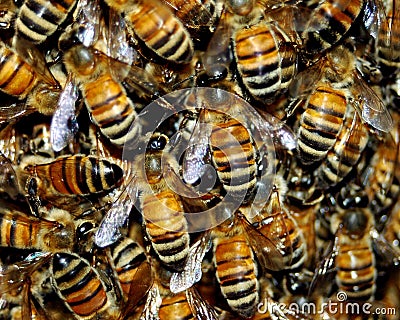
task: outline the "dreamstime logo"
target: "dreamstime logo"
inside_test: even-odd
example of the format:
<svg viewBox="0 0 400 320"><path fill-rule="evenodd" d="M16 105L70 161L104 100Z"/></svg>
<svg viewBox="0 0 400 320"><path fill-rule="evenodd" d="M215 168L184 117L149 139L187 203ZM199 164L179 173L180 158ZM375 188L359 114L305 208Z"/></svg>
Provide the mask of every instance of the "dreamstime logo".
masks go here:
<svg viewBox="0 0 400 320"><path fill-rule="evenodd" d="M273 143L271 136L263 126L264 120L252 106L241 98L224 90L212 88L191 88L176 91L168 94L154 101L144 108L132 125L131 129L140 126L142 130L142 138L132 144L125 145L123 151L123 160L134 163L141 179L140 187L148 194L154 194L151 183L147 181L145 163L147 146L156 132L170 131L172 135L162 153L161 162L163 177L167 186L177 195L185 198L194 203L210 191L213 187L218 175L212 160L204 161L207 150L218 150L220 158L224 156L232 173L230 184L235 185L244 184L251 179L250 173L243 169L243 159L246 160L244 142L239 141L242 137L229 127L234 123L247 129L251 142L258 153L257 165L259 169L254 197L249 205L248 217L254 215L265 205L271 191L275 170L274 164L275 154ZM224 186L225 193L222 199L215 206L208 207L200 212L183 212L188 223L189 232L197 232L209 229L221 223L230 217L245 202L246 190L238 194L231 188ZM192 122L187 121L187 128L171 128L171 124L175 126L180 125L184 114L194 114ZM195 186L191 185L198 177L201 181ZM164 208L171 212L172 208ZM219 133L215 133L217 127Z"/></svg>
<svg viewBox="0 0 400 320"><path fill-rule="evenodd" d="M378 307L368 302L361 302L349 300L346 292L339 291L336 295L335 299L329 300L320 304L309 302L284 304L276 302L269 298L266 298L257 305L257 312L261 314L282 315L294 314L313 315L323 315L323 319L325 319L325 315L329 320L329 315L339 314L360 315L396 315L396 308L384 307Z"/></svg>

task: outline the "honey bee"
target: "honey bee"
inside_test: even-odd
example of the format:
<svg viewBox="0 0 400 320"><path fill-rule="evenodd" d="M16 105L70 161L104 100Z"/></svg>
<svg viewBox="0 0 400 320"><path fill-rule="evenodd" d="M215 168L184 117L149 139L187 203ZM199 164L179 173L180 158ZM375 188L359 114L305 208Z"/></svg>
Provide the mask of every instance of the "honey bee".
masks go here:
<svg viewBox="0 0 400 320"><path fill-rule="evenodd" d="M178 63L188 63L192 59L194 52L193 43L190 35L181 22L173 13L167 5L160 1L153 0L145 2L140 0L130 2L128 1L118 2L110 0L106 3L118 12L124 14L127 25L138 38L149 48L161 58Z"/></svg>
<svg viewBox="0 0 400 320"><path fill-rule="evenodd" d="M386 135L385 140L377 145L376 150L366 168L364 168L361 176L363 184L370 200L369 206L374 213L378 223L380 218L389 213L389 211L393 206L398 196L400 191L398 171L399 155L399 131L398 116L395 112L394 115L396 123L390 134Z"/></svg>
<svg viewBox="0 0 400 320"><path fill-rule="evenodd" d="M75 155L71 156L61 156L50 162L45 158L43 163L38 163L38 156L26 157L22 166L23 170L18 171L21 186L25 184L28 197L33 203L33 208L36 213L42 199L63 207L69 207L72 201L82 201L86 196L93 195L102 195L106 194L117 187L122 183L124 174L123 170L116 164L104 158L96 156Z"/></svg>
<svg viewBox="0 0 400 320"><path fill-rule="evenodd" d="M253 218L253 225L258 232L271 241L279 248L281 262L282 264L281 269L292 270L296 270L302 267L307 258L307 242L293 215L284 204L287 190L287 184L279 174L275 179L272 193L267 203L257 216Z"/></svg>
<svg viewBox="0 0 400 320"><path fill-rule="evenodd" d="M181 270L189 252L189 244L190 240L188 232L188 225L184 213L183 204L179 196L174 193L166 184L162 164L163 151L169 140L165 135L156 135L150 139L146 152L144 162L144 170L142 178L146 187L141 188L142 193L140 196L141 209L144 219L146 232L151 242L153 248L161 261L165 266L174 270Z"/></svg>
<svg viewBox="0 0 400 320"><path fill-rule="evenodd" d="M219 16L220 12L219 4L215 0L197 1L164 0L165 4L166 4L172 8L174 12L176 17L180 19L188 29L189 31L203 27L213 28L214 25Z"/></svg>
<svg viewBox="0 0 400 320"><path fill-rule="evenodd" d="M368 208L368 197L362 189L355 185L350 185L347 191L343 187L337 198L338 206L337 211L331 218L331 229L335 234L335 238L328 252L317 269L311 287L311 293L319 283L327 283L320 278L328 279L335 275L335 281L339 291L345 293L348 300L357 301L373 301L376 289L376 281L378 273L376 255L382 256L386 260L385 263L393 264L397 263L399 254L375 228L373 216Z"/></svg>
<svg viewBox="0 0 400 320"><path fill-rule="evenodd" d="M276 118L267 113L259 114L247 108L249 105L243 100L220 89L214 89L198 88L195 102L187 102L189 110L193 107L197 115L190 120L182 123L181 128L182 139L186 141L185 146L189 146L185 151L183 158L182 169L183 179L187 184L196 185L206 174L207 165L211 163L228 197L237 202L246 203L252 199L257 189L257 181L270 175L276 169L270 160L274 158L274 144L290 150L295 148L295 139L291 130ZM249 110L248 118L242 118L241 114ZM186 135L185 130L191 133ZM229 105L229 110L225 107Z"/></svg>
<svg viewBox="0 0 400 320"><path fill-rule="evenodd" d="M362 153L367 145L369 138L369 134L367 128L363 125L359 116L353 109L350 115L346 115L342 130L340 132L337 140L333 147L328 153L326 159L318 169L318 174L320 181L320 186L323 187L334 186L347 176L348 174L358 162Z"/></svg>
<svg viewBox="0 0 400 320"><path fill-rule="evenodd" d="M201 318L212 319L218 319L217 311L203 299L200 294L196 289L197 288L192 287L184 292L181 292L174 295L165 296L162 300L158 313L160 320L164 320L173 318L176 319L197 319Z"/></svg>
<svg viewBox="0 0 400 320"><path fill-rule="evenodd" d="M70 217L69 213L59 209L53 209L50 216L51 220L36 217L27 214L12 206L10 204L2 203L2 210L0 218L1 224L0 235L0 247L10 247L20 249L33 249L42 250L46 252L52 252L60 250L72 249L74 245L75 226Z"/></svg>
<svg viewBox="0 0 400 320"><path fill-rule="evenodd" d="M315 56L323 53L330 48L335 46L342 38L346 36L354 22L361 13L366 1L358 0L346 1L336 0L334 1L321 1L318 5L312 12L301 36L303 40L304 52L309 56Z"/></svg>
<svg viewBox="0 0 400 320"><path fill-rule="evenodd" d="M397 73L400 67L400 35L399 30L400 20L400 16L396 0L390 0L386 5L388 11L381 20L377 42L377 59L383 73L388 78Z"/></svg>
<svg viewBox="0 0 400 320"><path fill-rule="evenodd" d="M50 2L43 2L31 3L25 0L24 2L19 10L15 24L16 34L16 42L21 38L26 39L35 44L43 43L46 39L56 31L61 23L66 19L68 14L73 8L76 2L75 0L68 0L70 1L52 3Z"/></svg>
<svg viewBox="0 0 400 320"><path fill-rule="evenodd" d="M253 98L263 103L271 103L287 90L291 81L297 71L297 54L293 37L288 35L287 28L280 25L280 16L286 15L290 12L283 14L281 10L269 12L269 15L265 16L263 4L250 1L245 1L240 3L226 2L226 7L222 14L216 31L208 46L204 60L205 69L212 76L222 75L228 69L231 61L235 60L237 72L241 83ZM230 41L232 41L232 54L230 50Z"/></svg>
<svg viewBox="0 0 400 320"><path fill-rule="evenodd" d="M216 271L216 276L222 293L231 309L243 317L249 318L254 315L257 306L259 302L259 292L258 269L252 249L245 235L241 232L240 228L236 227L234 222L228 220L217 227L214 231L214 260Z"/></svg>
<svg viewBox="0 0 400 320"><path fill-rule="evenodd" d="M99 128L102 134L107 138L115 145L119 146L123 146L125 142L129 142L138 137L140 128L135 127L131 128L132 123L135 121L137 114L134 106L121 83L115 80L109 70L108 64L108 60L96 51L82 45L77 45L68 50L64 55L64 61L67 68L68 72L75 75L84 98L85 102L93 121Z"/></svg>
<svg viewBox="0 0 400 320"><path fill-rule="evenodd" d="M8 105L1 108L1 113L5 120L9 120L16 117L36 111L40 112L47 115L51 114L54 110L54 103L58 98L60 92L58 84L44 63L44 59L39 51L34 53L33 58L28 62L16 51L10 48L0 40L0 55L2 63L0 69L0 90L8 95L16 97L20 100L27 99L26 103ZM37 95L42 95L41 99L37 99Z"/></svg>
<svg viewBox="0 0 400 320"><path fill-rule="evenodd" d="M323 59L317 64L303 72L298 77L299 82L295 81L293 86L295 99L289 104L289 114L293 113L293 107L297 106L299 102L306 101L306 108L301 116L297 132L298 140L298 154L302 163L309 164L322 160L334 145L342 129L348 104L356 110L364 123L379 131L386 132L390 131L393 125L392 119L385 105L373 90L365 83L356 70L355 58L353 52L343 44L329 51ZM302 90L310 92L303 96Z"/></svg>

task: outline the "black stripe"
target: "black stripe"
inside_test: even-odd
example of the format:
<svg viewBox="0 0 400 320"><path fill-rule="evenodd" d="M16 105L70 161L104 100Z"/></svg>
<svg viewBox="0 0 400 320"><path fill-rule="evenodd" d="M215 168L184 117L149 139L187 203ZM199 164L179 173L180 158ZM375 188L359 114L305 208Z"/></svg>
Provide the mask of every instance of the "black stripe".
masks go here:
<svg viewBox="0 0 400 320"><path fill-rule="evenodd" d="M17 217L13 215L12 218L10 226L10 241L9 246L11 247L15 247L15 238L16 234L15 234L17 226Z"/></svg>
<svg viewBox="0 0 400 320"><path fill-rule="evenodd" d="M36 23L30 19L27 15L26 16L22 10L21 13L19 17L20 21L21 22L31 31L40 35L48 35L50 32L51 31L46 28L45 28L41 25ZM55 24L49 21L51 23L56 26ZM18 29L19 32L22 32L20 31L22 30ZM29 35L25 35L28 37L29 37Z"/></svg>
<svg viewBox="0 0 400 320"><path fill-rule="evenodd" d="M107 99L102 101L97 104L89 106L91 107L89 108L93 111L92 112L99 108L100 108L108 104L114 105L113 101L116 100L123 95L123 93L121 89L117 94L107 98Z"/></svg>
<svg viewBox="0 0 400 320"><path fill-rule="evenodd" d="M47 8L34 0L26 0L24 4L39 17L40 17L49 22L54 24L58 24L60 23L62 19Z"/></svg>
<svg viewBox="0 0 400 320"><path fill-rule="evenodd" d="M104 190L102 183L101 176L101 169L100 160L94 157L88 157L89 160L91 164L91 169L92 187L94 187L96 191L96 192L100 192ZM92 190L91 190L92 192L94 191Z"/></svg>

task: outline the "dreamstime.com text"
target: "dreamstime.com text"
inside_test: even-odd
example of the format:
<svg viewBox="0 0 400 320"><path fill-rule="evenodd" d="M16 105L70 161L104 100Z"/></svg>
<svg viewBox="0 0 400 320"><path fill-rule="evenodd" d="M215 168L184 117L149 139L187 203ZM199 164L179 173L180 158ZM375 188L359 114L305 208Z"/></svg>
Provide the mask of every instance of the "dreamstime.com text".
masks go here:
<svg viewBox="0 0 400 320"><path fill-rule="evenodd" d="M336 300L329 300L319 305L311 302L305 302L300 304L296 303L287 304L275 302L268 298L265 299L259 303L257 309L260 314L264 314L268 312L271 314L303 314L307 315L340 314L365 315L382 315L393 316L397 315L397 310L393 307L379 307L367 302L362 302L348 301L346 293L342 292L338 292L336 296Z"/></svg>

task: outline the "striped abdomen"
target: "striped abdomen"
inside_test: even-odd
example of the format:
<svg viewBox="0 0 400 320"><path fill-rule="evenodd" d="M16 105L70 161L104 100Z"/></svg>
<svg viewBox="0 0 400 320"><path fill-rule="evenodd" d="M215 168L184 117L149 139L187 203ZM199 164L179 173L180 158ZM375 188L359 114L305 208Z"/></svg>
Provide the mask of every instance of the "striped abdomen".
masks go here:
<svg viewBox="0 0 400 320"><path fill-rule="evenodd" d="M212 153L212 159L219 178L227 192L234 198L242 198L246 200L251 195L256 185L256 172L257 174L256 151L251 137L245 126L235 119L230 119L229 121L214 123L210 139L210 145Z"/></svg>
<svg viewBox="0 0 400 320"><path fill-rule="evenodd" d="M74 254L62 253L56 253L53 258L52 268L54 287L67 306L78 316L92 318L109 307L109 301L104 283L100 280L101 278L97 271L84 259Z"/></svg>
<svg viewBox="0 0 400 320"><path fill-rule="evenodd" d="M18 54L9 49L0 41L0 89L7 94L23 99L31 92L32 88L36 85L37 81L36 73L31 66L26 63L20 58Z"/></svg>
<svg viewBox="0 0 400 320"><path fill-rule="evenodd" d="M53 1L43 0L25 0L19 12L16 22L16 33L18 37L24 38L33 43L38 44L43 42L56 31L58 27L66 18L70 10L74 7L76 0L57 0Z"/></svg>
<svg viewBox="0 0 400 320"><path fill-rule="evenodd" d="M377 275L375 264L375 259L370 239L369 233L365 233L367 234L358 240L350 239L345 240L345 243L340 244L339 252L335 262L337 270L336 279L339 290L347 293L348 300L366 300L373 299L375 290L375 282Z"/></svg>
<svg viewBox="0 0 400 320"><path fill-rule="evenodd" d="M358 161L368 142L369 138L368 129L363 124L357 114L354 114L354 117L349 117L345 120L343 129L342 129L334 146L328 153L326 160L321 165L319 169L319 177L326 187L333 186L342 181L353 168Z"/></svg>
<svg viewBox="0 0 400 320"><path fill-rule="evenodd" d="M115 81L110 73L104 73L95 80L87 82L82 85L82 91L85 99L86 105L95 123L100 129L103 135L109 139L112 143L118 146L122 146L126 143L138 137L137 128L130 128L135 120L137 114L133 104L126 92L121 83Z"/></svg>
<svg viewBox="0 0 400 320"><path fill-rule="evenodd" d="M319 54L333 46L346 34L360 13L364 3L364 0L325 0L314 10L308 22L305 30L302 35L303 40L306 52L312 55Z"/></svg>
<svg viewBox="0 0 400 320"><path fill-rule="evenodd" d="M384 77L389 77L399 72L400 70L400 12L399 8L393 5L393 9L391 9L387 15L387 22L383 21L380 25L380 29L378 35L378 57L377 59L380 65L382 73ZM396 11L396 15L393 11L395 7ZM397 0L392 0L393 3Z"/></svg>
<svg viewBox="0 0 400 320"><path fill-rule="evenodd" d="M42 249L41 238L39 235L50 231L57 226L57 223L43 222L36 218L26 216L18 212L14 213L10 212L0 213L0 246L17 248L22 249L29 249L33 248L38 249Z"/></svg>
<svg viewBox="0 0 400 320"><path fill-rule="evenodd" d="M172 190L166 189L155 195L147 195L143 197L142 210L143 215L146 222L146 231L151 241L153 248L164 265L174 270L181 270L185 262L189 252L189 238L187 221L183 214L184 211L182 205Z"/></svg>
<svg viewBox="0 0 400 320"><path fill-rule="evenodd" d="M320 86L311 95L306 109L303 113L300 120L300 125L298 131L298 151L300 159L304 164L315 162L323 159L334 145L342 127L346 111L347 102L346 97L342 91L333 89L325 86Z"/></svg>
<svg viewBox="0 0 400 320"><path fill-rule="evenodd" d="M162 303L159 310L159 316L160 320L168 320L172 319L179 320L193 320L198 319L193 314L187 300L185 292L181 292L172 296L168 296L163 298Z"/></svg>
<svg viewBox="0 0 400 320"><path fill-rule="evenodd" d="M142 247L132 240L128 238L124 238L118 241L110 247L111 256L118 279L125 299L129 298L130 293L132 293L132 289L137 291L137 288L132 288L134 280L139 281L144 279L137 279L137 272L139 267L144 263L148 263L146 255Z"/></svg>
<svg viewBox="0 0 400 320"><path fill-rule="evenodd" d="M281 211L276 213L270 214L265 218L258 230L260 232L267 238L274 239L273 240L282 252L282 262L286 269L295 269L301 266L305 261L307 257L307 244L303 235L302 231L298 226L295 220L285 211Z"/></svg>
<svg viewBox="0 0 400 320"><path fill-rule="evenodd" d="M259 283L257 277L257 268L251 248L246 238L243 234L238 234L230 237L226 236L218 237L214 240L214 260L216 267L216 276L219 283L221 291L227 302L232 309L240 315L247 318L253 316L256 310L256 307L259 302Z"/></svg>
<svg viewBox="0 0 400 320"><path fill-rule="evenodd" d="M53 162L31 166L30 170L32 174L36 174L39 180L42 194L80 195L87 195L107 192L119 186L123 180L123 170L117 165L105 159L94 156L73 155L73 156L59 157Z"/></svg>
<svg viewBox="0 0 400 320"><path fill-rule="evenodd" d="M170 9L160 1L151 0L149 1L140 1L131 12L125 12L127 21L131 24L136 35L151 49L158 55L163 58L178 63L187 63L192 59L194 52L193 43L189 34L183 25Z"/></svg>
<svg viewBox="0 0 400 320"><path fill-rule="evenodd" d="M235 51L237 67L244 85L253 97L264 102L271 102L287 89L296 71L296 53L293 46L289 44L290 40L283 31L269 24L264 23L260 23L249 28L244 28L236 32L235 39Z"/></svg>

